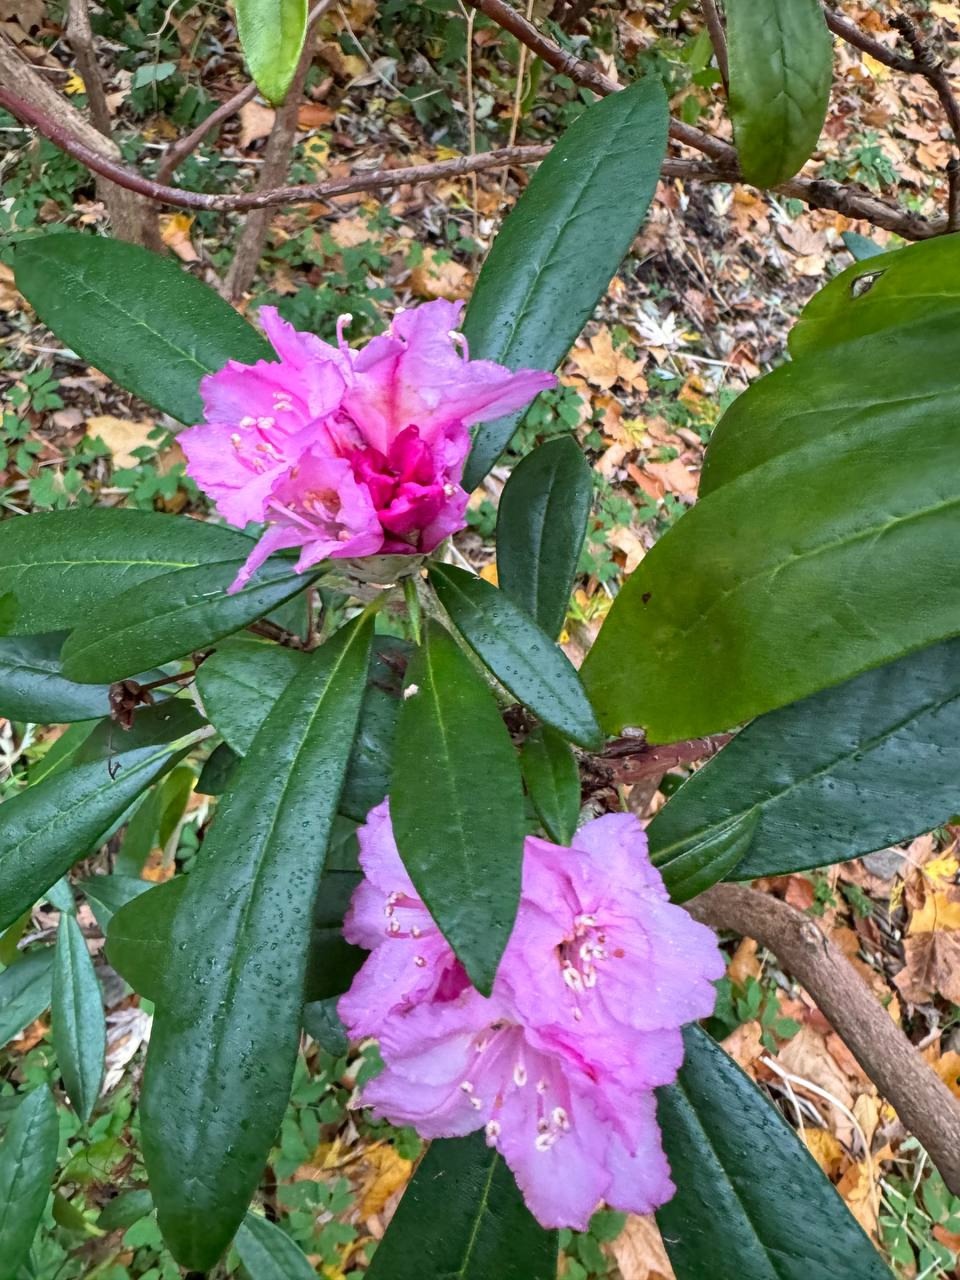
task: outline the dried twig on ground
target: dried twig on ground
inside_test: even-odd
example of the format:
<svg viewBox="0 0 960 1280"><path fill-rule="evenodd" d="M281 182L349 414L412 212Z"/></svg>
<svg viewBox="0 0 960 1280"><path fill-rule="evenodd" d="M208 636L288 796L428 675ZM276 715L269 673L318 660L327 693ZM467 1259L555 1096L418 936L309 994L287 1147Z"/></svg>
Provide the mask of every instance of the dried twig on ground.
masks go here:
<svg viewBox="0 0 960 1280"><path fill-rule="evenodd" d="M757 941L775 955L783 968L801 983L905 1125L918 1138L954 1195L960 1194L960 1103L900 1030L844 956L812 919L782 901L740 885L718 884L686 905L693 916L716 929L729 930Z"/></svg>

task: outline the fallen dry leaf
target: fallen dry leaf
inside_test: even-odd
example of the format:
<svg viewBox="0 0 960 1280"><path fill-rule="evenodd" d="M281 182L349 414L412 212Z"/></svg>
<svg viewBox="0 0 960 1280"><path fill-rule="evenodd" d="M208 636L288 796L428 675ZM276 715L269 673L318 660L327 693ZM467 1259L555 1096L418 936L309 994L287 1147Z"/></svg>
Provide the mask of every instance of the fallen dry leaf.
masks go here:
<svg viewBox="0 0 960 1280"><path fill-rule="evenodd" d="M721 1042L723 1049L749 1074L753 1075L752 1068L766 1050L761 1042L762 1028L759 1020L752 1020L740 1025Z"/></svg>
<svg viewBox="0 0 960 1280"><path fill-rule="evenodd" d="M368 242L373 234L365 217L358 215L346 217L330 222L326 228L326 232L337 246L341 248L351 248Z"/></svg>
<svg viewBox="0 0 960 1280"><path fill-rule="evenodd" d="M665 1250L659 1229L654 1218L650 1216L630 1215L620 1235L607 1246L624 1280L675 1280L675 1274Z"/></svg>
<svg viewBox="0 0 960 1280"><path fill-rule="evenodd" d="M301 130L307 130L327 126L334 121L336 113L334 109L328 106L318 103L307 102L299 106L297 116L297 127Z"/></svg>
<svg viewBox="0 0 960 1280"><path fill-rule="evenodd" d="M914 1004L925 1003L936 992L953 1003L960 1004L960 932L953 930L940 930L933 932L917 933L904 939L906 965L893 979L905 999Z"/></svg>
<svg viewBox="0 0 960 1280"><path fill-rule="evenodd" d="M805 1128L803 1138L808 1150L827 1177L833 1180L839 1175L846 1158L846 1154L834 1134L825 1129Z"/></svg>
<svg viewBox="0 0 960 1280"><path fill-rule="evenodd" d="M629 359L624 352L614 347L611 332L604 328L584 345L578 344L570 355L570 363L589 383L603 390L609 390L617 382L641 394L647 390L647 384L642 372L643 362Z"/></svg>
<svg viewBox="0 0 960 1280"><path fill-rule="evenodd" d="M261 140L269 135L273 126L276 114L273 108L265 106L254 99L244 104L239 111L239 116L241 128L238 142L241 149L246 149L254 143Z"/></svg>
<svg viewBox="0 0 960 1280"><path fill-rule="evenodd" d="M682 497L695 497L698 487L698 474L690 471L681 459L677 458L665 463L645 462L644 469L647 473L662 481L667 491Z"/></svg>
<svg viewBox="0 0 960 1280"><path fill-rule="evenodd" d="M424 252L423 261L411 271L410 280L411 289L418 297L429 300L444 298L450 300L464 299L469 296L473 282L473 276L463 265L451 259L439 260L437 253L428 247Z"/></svg>
<svg viewBox="0 0 960 1280"><path fill-rule="evenodd" d="M912 935L944 930L960 930L960 901L953 900L943 891L926 892L922 905L911 913L907 934Z"/></svg>
<svg viewBox="0 0 960 1280"><path fill-rule="evenodd" d="M372 1169L371 1177L364 1189L358 1215L362 1218L381 1212L391 1195L407 1183L413 1171L413 1162L398 1155L394 1147L387 1143L369 1149L365 1155L365 1163Z"/></svg>
<svg viewBox="0 0 960 1280"><path fill-rule="evenodd" d="M761 971L761 965L757 955L758 945L756 941L745 937L737 947L728 967L728 974L732 982L740 986L744 985L748 977L758 978Z"/></svg>
<svg viewBox="0 0 960 1280"><path fill-rule="evenodd" d="M0 311L4 312L19 311L23 309L25 301L16 289L14 282L14 274L11 268L5 264L0 263Z"/></svg>
<svg viewBox="0 0 960 1280"><path fill-rule="evenodd" d="M199 256L193 245L190 234L194 219L192 215L178 213L161 215L159 220L162 240L165 245L170 248L181 261L194 262L199 260Z"/></svg>
<svg viewBox="0 0 960 1280"><path fill-rule="evenodd" d="M138 466L140 461L133 452L137 448L150 445L149 437L155 426L152 421L134 421L121 419L111 415L99 415L87 419L86 424L87 435L102 441L110 452L115 468L126 468Z"/></svg>

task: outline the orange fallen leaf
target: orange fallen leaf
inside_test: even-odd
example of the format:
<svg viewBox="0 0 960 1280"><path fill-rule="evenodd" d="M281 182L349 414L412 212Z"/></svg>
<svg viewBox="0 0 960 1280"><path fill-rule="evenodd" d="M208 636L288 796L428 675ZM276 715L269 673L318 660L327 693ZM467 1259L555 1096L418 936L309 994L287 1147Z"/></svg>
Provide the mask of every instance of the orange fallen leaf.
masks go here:
<svg viewBox="0 0 960 1280"><path fill-rule="evenodd" d="M199 260L199 256L193 245L190 234L194 219L186 213L160 215L161 239L183 262L194 262Z"/></svg>
<svg viewBox="0 0 960 1280"><path fill-rule="evenodd" d="M622 350L614 348L612 336L609 330L603 329L584 345L578 345L571 354L570 363L589 383L603 390L608 390L617 382L641 393L646 392L647 384L642 372L644 363L630 359Z"/></svg>
<svg viewBox="0 0 960 1280"><path fill-rule="evenodd" d="M675 1280L675 1274L668 1257L655 1219L651 1216L630 1215L620 1235L607 1246L615 1261L624 1280Z"/></svg>
<svg viewBox="0 0 960 1280"><path fill-rule="evenodd" d="M832 1180L838 1176L846 1158L846 1154L834 1134L825 1129L805 1128L803 1138L806 1146L824 1173Z"/></svg>
<svg viewBox="0 0 960 1280"><path fill-rule="evenodd" d="M429 300L443 298L450 300L464 299L469 296L473 282L473 277L466 267L452 259L438 260L438 254L428 247L424 252L423 261L411 271L410 280L411 289L418 297Z"/></svg>
<svg viewBox="0 0 960 1280"><path fill-rule="evenodd" d="M121 419L112 415L97 415L86 420L86 432L89 437L102 440L111 454L114 466L118 468L128 468L138 466L141 460L132 452L138 448L152 445L149 437L155 426L154 422L147 420L142 421Z"/></svg>
<svg viewBox="0 0 960 1280"><path fill-rule="evenodd" d="M413 1172L413 1162L401 1157L390 1144L369 1148L364 1160L372 1170L372 1175L364 1191L359 1208L360 1219L381 1212L391 1195L406 1184Z"/></svg>
<svg viewBox="0 0 960 1280"><path fill-rule="evenodd" d="M960 901L953 900L946 892L940 891L927 892L921 906L912 911L908 928L908 935L912 935L947 930L960 930Z"/></svg>
<svg viewBox="0 0 960 1280"><path fill-rule="evenodd" d="M960 1004L960 930L937 930L913 934L904 939L905 967L895 976L894 981L904 998L914 1004L924 1003L936 992L955 1004Z"/></svg>

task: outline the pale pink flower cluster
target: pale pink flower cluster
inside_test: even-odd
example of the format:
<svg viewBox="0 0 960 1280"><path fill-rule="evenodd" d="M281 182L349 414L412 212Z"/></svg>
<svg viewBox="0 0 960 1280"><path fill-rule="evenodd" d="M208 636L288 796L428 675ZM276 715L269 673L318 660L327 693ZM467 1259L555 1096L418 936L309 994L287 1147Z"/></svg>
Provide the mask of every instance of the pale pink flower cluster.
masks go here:
<svg viewBox="0 0 960 1280"><path fill-rule="evenodd" d="M670 1198L674 1190L658 1129L654 1088L673 1082L683 1057L681 1025L710 1014L724 966L714 935L669 900L660 875L649 860L644 832L633 815L607 815L584 825L568 849L531 836L525 842L522 893L517 920L489 999L479 995L420 899L399 858L386 801L373 810L359 833L363 879L355 894L343 929L348 940L372 951L338 1009L353 1038L377 1037L386 1069L363 1089L361 1101L395 1124L412 1126L425 1138L456 1137L481 1129L511 1167L531 1211L544 1226L584 1229L600 1202L627 1212L648 1213Z"/></svg>
<svg viewBox="0 0 960 1280"><path fill-rule="evenodd" d="M206 421L180 434L189 473L212 499L225 521L242 528L252 521L269 525L230 590L238 590L272 552L299 546L298 572L327 559L426 553L463 525L468 495L459 484L470 443L469 426L519 409L557 381L552 374L529 369L513 372L490 361L469 359L458 325L462 304L439 300L397 314L389 330L355 351L342 336L348 315L340 318L337 347L292 327L270 306L258 313L279 360L246 365L233 361L201 382Z"/></svg>

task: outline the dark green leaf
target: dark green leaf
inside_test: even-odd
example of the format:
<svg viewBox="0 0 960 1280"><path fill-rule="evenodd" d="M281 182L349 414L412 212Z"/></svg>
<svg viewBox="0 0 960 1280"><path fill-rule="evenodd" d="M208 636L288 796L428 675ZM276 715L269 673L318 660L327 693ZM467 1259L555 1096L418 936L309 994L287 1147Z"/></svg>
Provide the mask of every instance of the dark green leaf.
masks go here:
<svg viewBox="0 0 960 1280"><path fill-rule="evenodd" d="M159 994L141 1100L143 1148L161 1229L175 1257L189 1269L208 1270L227 1247L244 1215L284 1113L297 1054L314 901L360 711L372 637L372 619L364 619L341 630L311 657L274 707L246 755L206 837L203 857L189 876L174 921L164 993ZM146 895L118 913L113 924L150 901Z"/></svg>
<svg viewBox="0 0 960 1280"><path fill-rule="evenodd" d="M177 570L248 555L254 542L237 531L195 520L124 509L91 509L40 514L0 521L0 593L9 592L17 598L16 617L7 630L16 635L45 633L76 626L88 621L103 625L105 600L151 579Z"/></svg>
<svg viewBox="0 0 960 1280"><path fill-rule="evenodd" d="M0 1048L19 1035L28 1026L43 1014L50 1005L54 951L54 947L40 947L25 952L21 958L0 974Z"/></svg>
<svg viewBox="0 0 960 1280"><path fill-rule="evenodd" d="M952 363L952 339L931 326L875 335L778 369L737 400L716 430L704 469L700 502L660 539L619 594L581 673L602 724L612 732L627 724L646 728L651 741L670 741L725 729L957 633L960 608L955 562L960 494L955 425L960 396Z"/></svg>
<svg viewBox="0 0 960 1280"><path fill-rule="evenodd" d="M153 1211L152 1198L148 1189L144 1188L119 1194L107 1203L98 1216L97 1225L104 1231L112 1231L129 1227Z"/></svg>
<svg viewBox="0 0 960 1280"><path fill-rule="evenodd" d="M678 1280L803 1280L842 1275L844 1280L891 1280L891 1275L864 1233L791 1128L734 1062L696 1025L685 1028L686 1057L676 1085L659 1090L659 1119L677 1193L656 1216Z"/></svg>
<svg viewBox="0 0 960 1280"><path fill-rule="evenodd" d="M98 924L105 935L113 915L125 905L153 888L153 883L131 875L114 873L109 875L95 875L78 883L77 888L83 893L89 904Z"/></svg>
<svg viewBox="0 0 960 1280"><path fill-rule="evenodd" d="M434 1141L430 1146L407 1189L366 1274L368 1280L494 1280L555 1280L558 1262L557 1232L542 1229L524 1204L512 1174L496 1151L486 1146L482 1133L463 1139Z"/></svg>
<svg viewBox="0 0 960 1280"><path fill-rule="evenodd" d="M520 759L523 778L535 809L548 836L558 844L569 845L575 832L580 809L581 790L578 764L573 751L559 734L547 727L539 726L529 736L523 746Z"/></svg>
<svg viewBox="0 0 960 1280"><path fill-rule="evenodd" d="M304 42L307 26L307 0L237 0L236 11L238 34L250 73L264 97L273 104L282 103L290 86Z"/></svg>
<svg viewBox="0 0 960 1280"><path fill-rule="evenodd" d="M603 295L640 227L657 184L667 142L668 110L663 85L650 74L623 92L612 94L589 107L555 144L506 220L480 272L463 327L472 356L495 360L511 368L530 367L551 370L561 361ZM479 427L466 468L464 488L474 489L508 444L523 413L518 413Z"/></svg>
<svg viewBox="0 0 960 1280"><path fill-rule="evenodd" d="M283 1229L266 1220L262 1215L247 1213L236 1236L235 1246L241 1262L252 1280L317 1280L317 1273L300 1248Z"/></svg>
<svg viewBox="0 0 960 1280"><path fill-rule="evenodd" d="M67 767L81 746L90 736L98 722L92 721L70 723L65 730L53 743L40 759L31 765L29 777L32 786L47 777Z"/></svg>
<svg viewBox="0 0 960 1280"><path fill-rule="evenodd" d="M308 585L309 579L292 571L290 565L279 560L263 565L252 581L234 594L226 594L241 565L238 561L209 564L170 573L112 598L106 618L79 626L69 637L62 650L63 671L71 678L85 683L125 679L136 671L196 652L241 629Z"/></svg>
<svg viewBox="0 0 960 1280"><path fill-rule="evenodd" d="M404 748L395 755L391 791L391 812L398 848L415 887L479 990L488 993L514 921L519 899L524 828L522 786L516 754L490 689L446 630L432 619L425 627L423 643L411 659L397 734Z"/></svg>
<svg viewBox="0 0 960 1280"><path fill-rule="evenodd" d="M586 530L593 496L593 474L576 440L564 436L540 446L521 460L510 476L500 498L497 521L497 562L500 587L522 608L533 617L551 638L558 636L563 626Z"/></svg>
<svg viewBox="0 0 960 1280"><path fill-rule="evenodd" d="M113 741L113 754L95 755L99 730L83 744L69 766L4 802L4 821L0 842L0 876L4 889L0 912L0 929L5 927L36 901L74 863L91 851L111 826L119 820L136 797L174 764L189 744L183 733L190 721L180 713L191 708L167 703L143 713L138 719L141 735L127 736L115 725L107 725L106 736ZM166 735L166 741L151 743L142 739ZM92 758L80 759L80 751L89 751Z"/></svg>
<svg viewBox="0 0 960 1280"><path fill-rule="evenodd" d="M171 260L129 243L89 235L59 232L24 240L16 248L14 267L17 287L60 340L120 385L186 424L196 423L204 416L198 383L204 375L221 369L230 358L248 363L274 358L271 346L217 293Z"/></svg>
<svg viewBox="0 0 960 1280"><path fill-rule="evenodd" d="M960 810L960 641L950 641L917 653L751 722L734 740L688 780L656 816L647 831L655 862L661 863L689 840L707 839L731 820L755 814L759 822L747 852L727 878L748 879L833 863L884 848L932 829Z"/></svg>
<svg viewBox="0 0 960 1280"><path fill-rule="evenodd" d="M204 764L197 782L196 790L202 795L219 796L230 786L234 771L239 763L240 757L224 742L218 745Z"/></svg>
<svg viewBox="0 0 960 1280"><path fill-rule="evenodd" d="M434 564L430 570L430 580L445 610L471 647L502 684L540 719L584 748L597 750L604 740L575 668L554 641L505 593L470 572L448 565Z"/></svg>
<svg viewBox="0 0 960 1280"><path fill-rule="evenodd" d="M106 1024L100 987L84 937L75 918L65 914L60 917L55 952L52 989L52 1038L59 1068L69 1100L82 1121L88 1121L96 1103L104 1073L106 1045Z"/></svg>
<svg viewBox="0 0 960 1280"><path fill-rule="evenodd" d="M171 964L173 923L189 879L182 875L148 889L118 908L109 921L106 936L107 957L114 968L136 992L155 1003L160 1000L168 986Z"/></svg>
<svg viewBox="0 0 960 1280"><path fill-rule="evenodd" d="M729 65L729 105L740 164L746 181L761 187L774 187L795 175L814 151L825 119L832 81L832 40L818 0L725 0Z"/></svg>
<svg viewBox="0 0 960 1280"><path fill-rule="evenodd" d="M366 958L367 953L344 939L342 931L344 917L354 891L362 878L359 871L336 870L328 865L320 881L315 907L305 987L305 998L310 1003L338 997L348 989L354 976Z"/></svg>
<svg viewBox="0 0 960 1280"><path fill-rule="evenodd" d="M346 1055L349 1048L349 1037L337 1011L338 996L327 999L305 1003L302 1016L303 1030L310 1036L330 1055L338 1058Z"/></svg>
<svg viewBox="0 0 960 1280"><path fill-rule="evenodd" d="M937 321L943 328L945 336L953 332L960 315L960 248L952 237L938 237L888 253L875 249L874 256L854 255L864 259L841 272L807 304L789 336L790 353L797 358L887 330L901 332L907 328Z"/></svg>
<svg viewBox="0 0 960 1280"><path fill-rule="evenodd" d="M182 765L171 771L159 786L157 798L158 812L158 824L157 837L160 848L164 850L179 827L196 782L196 773L187 765Z"/></svg>
<svg viewBox="0 0 960 1280"><path fill-rule="evenodd" d="M358 822L365 820L369 811L384 799L389 788L391 767L401 703L401 692L406 665L413 650L408 642L388 636L375 637L360 720L340 804L341 811Z"/></svg>
<svg viewBox="0 0 960 1280"><path fill-rule="evenodd" d="M109 685L79 685L67 679L61 673L60 653L65 637L64 631L51 634L0 639L0 714L10 719L49 724L59 724L100 718L109 714Z"/></svg>
<svg viewBox="0 0 960 1280"><path fill-rule="evenodd" d="M121 844L114 863L114 870L126 879L138 878L156 842L158 825L159 793L158 788L153 788L143 798L126 824Z"/></svg>
<svg viewBox="0 0 960 1280"><path fill-rule="evenodd" d="M12 1115L0 1146L0 1280L17 1280L21 1266L26 1260L46 1205L55 1171L59 1136L59 1126L56 1108L48 1086L42 1085L25 1096Z"/></svg>
<svg viewBox="0 0 960 1280"><path fill-rule="evenodd" d="M684 840L677 842L658 856L655 852L651 860L660 869L671 898L676 903L685 902L725 878L742 859L750 847L757 825L757 813L749 811L724 822L716 823L707 832L696 832Z"/></svg>

